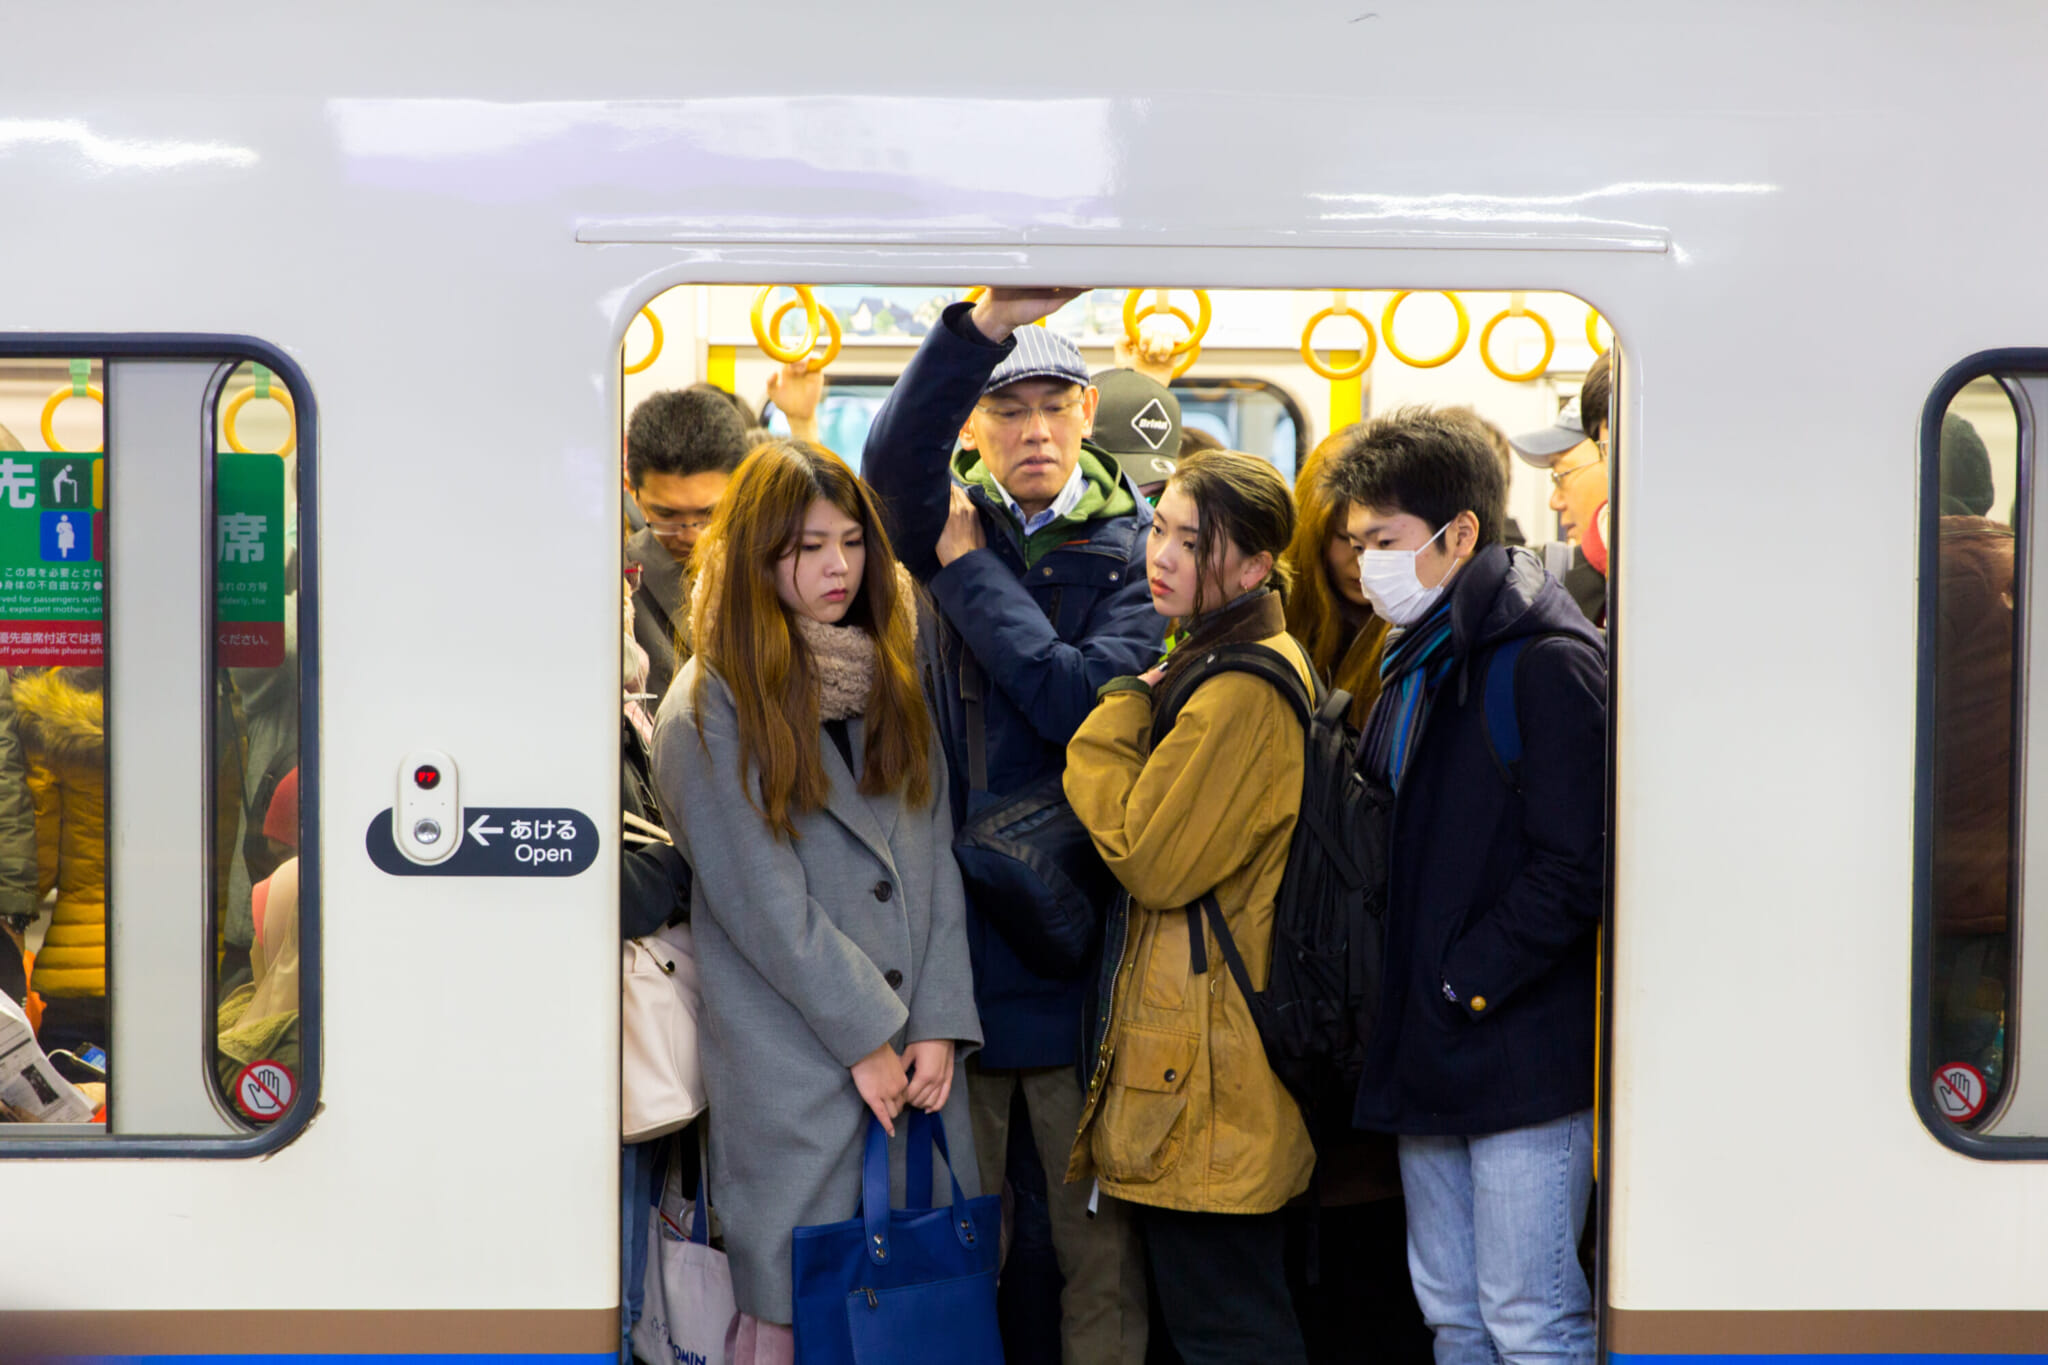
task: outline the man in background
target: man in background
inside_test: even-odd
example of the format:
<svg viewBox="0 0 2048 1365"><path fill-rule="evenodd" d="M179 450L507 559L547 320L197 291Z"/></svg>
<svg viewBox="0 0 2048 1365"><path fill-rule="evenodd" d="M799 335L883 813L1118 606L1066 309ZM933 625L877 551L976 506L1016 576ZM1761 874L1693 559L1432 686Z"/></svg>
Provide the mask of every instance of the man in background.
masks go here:
<svg viewBox="0 0 2048 1365"><path fill-rule="evenodd" d="M647 688L658 703L677 670L676 626L687 605L687 562L745 452L745 424L729 396L709 385L654 393L634 408L627 429L626 470L631 495L647 523L626 541L628 573L638 570L633 596L634 638L649 657Z"/></svg>
<svg viewBox="0 0 2048 1365"><path fill-rule="evenodd" d="M1135 369L1118 368L1099 372L1092 378L1099 395L1092 440L1099 448L1117 457L1119 463L1148 499L1155 499L1173 472L1182 443L1182 415L1178 399L1162 382Z"/></svg>
<svg viewBox="0 0 2048 1365"><path fill-rule="evenodd" d="M1568 569L1558 577L1590 622L1606 625L1608 564L1606 538L1609 477L1607 459L1612 381L1612 351L1595 360L1577 397L1567 403L1552 427L1512 438L1512 445L1526 463L1548 472L1552 486L1549 506L1560 515L1560 536L1575 548Z"/></svg>

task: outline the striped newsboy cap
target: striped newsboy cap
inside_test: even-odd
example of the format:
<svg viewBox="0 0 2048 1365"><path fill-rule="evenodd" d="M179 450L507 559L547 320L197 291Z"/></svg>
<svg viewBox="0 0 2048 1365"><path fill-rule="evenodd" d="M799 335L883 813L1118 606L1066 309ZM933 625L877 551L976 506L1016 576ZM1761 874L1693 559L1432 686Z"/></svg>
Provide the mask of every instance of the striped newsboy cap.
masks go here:
<svg viewBox="0 0 2048 1365"><path fill-rule="evenodd" d="M996 367L982 388L983 396L1016 382L1037 379L1056 380L1085 387L1092 381L1079 349L1073 342L1042 326L1028 325L1013 331L1014 348Z"/></svg>

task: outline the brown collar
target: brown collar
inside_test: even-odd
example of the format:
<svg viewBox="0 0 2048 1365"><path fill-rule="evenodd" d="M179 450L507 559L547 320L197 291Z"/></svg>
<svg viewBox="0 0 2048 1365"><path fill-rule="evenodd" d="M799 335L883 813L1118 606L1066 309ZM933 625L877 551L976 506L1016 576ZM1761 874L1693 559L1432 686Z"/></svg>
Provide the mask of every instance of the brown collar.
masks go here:
<svg viewBox="0 0 2048 1365"><path fill-rule="evenodd" d="M1155 696L1162 695L1206 652L1224 646L1259 642L1285 631L1284 603L1278 593L1268 587L1260 587L1224 608L1202 618L1175 647Z"/></svg>

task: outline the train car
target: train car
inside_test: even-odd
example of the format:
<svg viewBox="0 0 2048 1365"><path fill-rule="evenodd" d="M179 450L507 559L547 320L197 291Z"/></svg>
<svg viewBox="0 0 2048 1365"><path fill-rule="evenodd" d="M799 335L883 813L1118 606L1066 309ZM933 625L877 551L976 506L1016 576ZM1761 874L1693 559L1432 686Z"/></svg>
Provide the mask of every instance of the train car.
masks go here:
<svg viewBox="0 0 2048 1365"><path fill-rule="evenodd" d="M1108 365L1123 302L1214 306L1201 355L1176 383L1192 423L1293 468L1331 426L1411 402L1467 402L1510 432L1552 422L1597 352L1613 345L1610 816L1597 1292L1603 1359L2048 1360L2048 1065L2030 1066L2028 1018L2048 1019L2048 935L2024 933L2032 815L2032 544L2048 279L2032 266L2043 194L2014 151L2048 35L2036 7L1461 5L1128 8L471 6L419 1L348 10L12 6L0 154L0 650L33 804L0 808L57 866L8 903L36 963L38 1024L101 1030L104 1091L0 1069L0 1099L57 1121L0 1123L0 1357L600 1361L618 1353L620 451L625 412L651 390L710 379L756 402L807 308L761 339L749 321L763 287L803 284L840 330L834 441L851 446L931 304L976 286L1071 285L1095 291L1054 320ZM1511 504L1532 543L1556 538L1542 473L1518 468ZM292 865L297 920L257 923L259 875ZM235 987L289 959L297 989L266 1013Z"/></svg>

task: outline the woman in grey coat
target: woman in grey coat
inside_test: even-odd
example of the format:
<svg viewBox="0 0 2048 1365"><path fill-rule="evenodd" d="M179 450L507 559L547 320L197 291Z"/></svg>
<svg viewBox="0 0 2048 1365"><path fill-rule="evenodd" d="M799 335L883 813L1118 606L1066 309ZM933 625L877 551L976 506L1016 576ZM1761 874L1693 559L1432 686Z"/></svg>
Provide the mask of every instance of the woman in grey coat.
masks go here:
<svg viewBox="0 0 2048 1365"><path fill-rule="evenodd" d="M916 672L914 589L892 555L872 496L837 456L798 441L761 446L739 468L697 553L691 629L697 652L660 705L653 759L664 817L695 870L692 910L704 1000L699 1039L709 1104L712 1203L720 1214L741 1318L735 1345L739 1365L790 1358L792 1229L851 1218L859 1203L862 1142L870 1111L892 1129L906 1104L943 1114L957 1175L972 1192L976 1168L958 1051L980 1043L944 774ZM903 1138L891 1141L896 1195L902 1197ZM949 1197L942 1164L935 1163L935 1198Z"/></svg>

